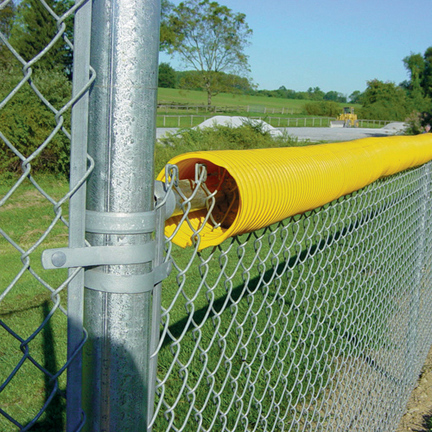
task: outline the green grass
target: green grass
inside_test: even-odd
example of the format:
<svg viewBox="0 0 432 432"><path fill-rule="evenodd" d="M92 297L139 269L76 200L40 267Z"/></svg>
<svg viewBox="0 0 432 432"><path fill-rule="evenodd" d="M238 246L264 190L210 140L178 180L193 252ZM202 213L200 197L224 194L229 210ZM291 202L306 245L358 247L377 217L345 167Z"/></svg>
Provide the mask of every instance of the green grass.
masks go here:
<svg viewBox="0 0 432 432"><path fill-rule="evenodd" d="M264 107L268 112L274 109L279 110L283 108L286 110L292 110L297 113L303 113L304 104L311 101L293 99L275 98L256 96L222 93L212 98L212 105L219 107L245 107L250 106L253 113L253 107L258 107L261 109L257 112L261 112ZM205 92L162 88L158 88L158 104L168 104L172 103L188 105L207 105L207 96ZM348 105L340 103L341 108ZM349 105L357 108L361 105Z"/></svg>
<svg viewBox="0 0 432 432"><path fill-rule="evenodd" d="M342 198L316 211L294 217L268 228L227 241L219 247L207 249L198 254L173 246L172 255L177 267L163 284L162 299L166 334L158 358L158 377L164 382L166 408L175 405L174 425L195 431L197 418L205 428L220 430L223 426L219 413L224 412L227 426L234 430L241 416L258 431L278 430L277 415L289 423L299 417L300 409L311 424L318 421L311 405L326 399L328 385L339 375L341 361L364 362L375 352L391 352L394 348L387 316L395 315L401 295L389 293L388 286L409 286L415 266L407 263L411 257L400 254L406 242L417 243L415 213L410 208L397 215L393 235L387 235L382 229L388 217L395 217L395 202L413 188L417 177L404 176L395 180L389 194L383 193L382 180L353 195L350 200ZM26 181L0 209L0 227L25 250L30 249L45 231L53 217L52 205ZM49 291L27 271L0 304L0 320L23 338L27 338L37 329L52 307ZM32 419L50 395L52 383L28 360L0 395L0 407L24 424ZM157 164L162 165L173 155L186 149L232 148L235 143L244 147L278 145L261 131L249 126L238 130L222 127L212 131L190 131L181 139L173 139L157 150ZM43 367L54 373L64 364L66 355L66 319L59 310L28 345L32 357ZM64 271L46 271L41 268L40 255L43 249L66 246L67 235L65 227L58 223L42 246L37 247L30 255L31 269L54 288L59 286L66 276ZM0 382L5 379L22 357L19 342L0 326ZM22 267L20 254L0 236L0 255L2 262L0 287L8 286ZM64 427L64 400L59 393L33 430L48 432L61 431ZM57 200L67 192L67 182L41 174L40 185ZM169 421L161 412L153 430L157 432L167 429ZM371 206L365 205L367 192L375 194L382 201ZM1 182L0 197L4 196L13 184L13 178ZM15 431L10 423L0 415L0 431ZM371 313L374 309L387 311L376 321ZM403 262L399 272L390 272L395 261ZM60 391L65 389L65 375L59 379ZM274 397L279 401L279 411L274 409ZM266 427L256 422L266 416ZM299 145L295 140L284 145Z"/></svg>
<svg viewBox="0 0 432 432"><path fill-rule="evenodd" d="M61 222L57 223L42 244L34 248L34 246L49 227L54 217L53 205L26 179L0 208L0 228L24 251L32 250L29 256L29 267L22 262L22 253L7 241L5 237L0 236L0 256L2 264L0 275L1 293L12 284L15 277L22 271L22 275L0 303L0 319L4 326L0 328L0 382L5 381L23 357L21 342L11 335L6 329L13 331L22 339L29 338L38 328L53 307L50 292L43 284L47 284L55 290L66 278L66 270L44 270L41 265L41 254L44 249L67 246L67 229ZM23 365L0 395L0 407L23 425L32 420L50 396L53 386L40 370L27 358ZM66 317L57 309L53 316L28 344L29 352L38 365L54 373L66 362ZM64 400L61 394L65 389L66 373L59 378L60 391L32 430L50 432L62 430L65 423L64 414ZM266 146L278 144L259 132L251 129L236 131L242 135L231 136L235 131L221 129L221 133L224 139L219 139L219 145L233 147L233 141L242 136L244 145ZM68 184L64 179L38 173L36 180L44 191L55 200L59 199L67 192ZM0 199L7 195L18 179L12 175L3 175L0 182ZM172 155L185 151L188 145L167 148L175 153L168 155L163 152L164 148L159 148L156 157L158 165L163 166ZM11 431L18 430L0 414L0 430ZM204 143L198 135L195 144L199 149L217 145L215 138ZM62 293L61 304L66 307L66 293ZM66 204L63 209L63 214L67 220L68 209ZM37 275L42 280L37 280L29 271Z"/></svg>
<svg viewBox="0 0 432 432"><path fill-rule="evenodd" d="M66 270L50 271L44 270L41 265L41 254L44 249L54 247L62 247L67 245L67 230L63 223L59 222L55 226L42 245L35 248L28 257L29 263L22 259L22 253L12 246L4 237L0 235L0 257L2 264L0 275L1 294L11 284L16 275L23 271L23 274L0 303L0 320L2 324L0 328L0 383L5 380L24 356L20 341L8 332L7 327L24 340L36 332L36 336L27 343L28 352L37 365L33 364L29 357L25 359L23 365L0 395L0 407L22 424L26 424L34 418L53 390L53 383L38 369L38 365L55 374L66 361L66 317L58 308L43 329L37 330L54 306L49 292L44 283L55 289L66 279ZM0 209L1 229L26 252L34 246L47 229L54 217L53 205L26 180ZM65 373L57 380L60 389L32 431L62 431L64 424L64 400L61 395L65 388ZM67 191L68 186L65 180L40 174L37 178L43 190L58 201ZM4 197L13 185L13 180L2 179L0 190L0 198ZM0 414L0 431L18 430ZM66 296L64 292L61 296L61 304L65 306ZM62 212L67 215L67 205ZM41 280L36 279L31 272L37 275Z"/></svg>
<svg viewBox="0 0 432 432"><path fill-rule="evenodd" d="M330 119L326 117L318 118L305 113L304 105L312 101L232 94L219 94L212 99L212 107L218 107L216 111L209 112L206 107L206 96L205 92L158 88L158 103L163 106L158 109L157 122L157 127L184 128L193 127L216 115L243 116L251 118L260 118L275 127L328 127ZM362 127L370 127L374 128L383 126L376 123L362 123ZM362 105L350 104L357 110ZM341 113L345 104L339 103ZM175 106L167 108L171 103ZM184 106L179 108L174 105Z"/></svg>
<svg viewBox="0 0 432 432"><path fill-rule="evenodd" d="M383 221L393 212L389 201L402 197L396 192L391 199L384 198L379 208L364 207L365 194L380 188L379 182L358 194L354 194L351 201L341 199L316 212L294 217L266 229L228 241L219 247L205 250L195 256L190 248L185 250L174 247L172 254L178 270L164 282L162 305L170 313L165 318L168 332L159 355L159 378L166 381L164 399L167 406L175 406L175 426L195 431L195 414L207 430L221 430L220 413L226 412L226 424L232 431L242 415L258 431L282 429L276 423L279 412L287 425L299 416L299 412L313 424L318 414L307 408L309 403L317 404L328 396L326 392L329 384L338 377L338 362L368 362L375 352L392 352L395 348L386 316L373 316L371 311L385 310L388 316L396 315L398 296L388 296L387 286L408 283L412 277L412 268L397 275L388 271L394 260L405 263L405 258L399 254L399 245L409 224L401 223L397 228L402 236L396 240L382 232ZM155 426L156 431L165 430L169 422L160 415ZM266 426L257 424L259 412L266 420ZM405 184L402 179L395 186L396 191ZM370 250L372 242L377 242L381 247ZM280 402L275 411L273 396ZM196 411L189 413L192 400ZM180 290L181 296L173 296Z"/></svg>

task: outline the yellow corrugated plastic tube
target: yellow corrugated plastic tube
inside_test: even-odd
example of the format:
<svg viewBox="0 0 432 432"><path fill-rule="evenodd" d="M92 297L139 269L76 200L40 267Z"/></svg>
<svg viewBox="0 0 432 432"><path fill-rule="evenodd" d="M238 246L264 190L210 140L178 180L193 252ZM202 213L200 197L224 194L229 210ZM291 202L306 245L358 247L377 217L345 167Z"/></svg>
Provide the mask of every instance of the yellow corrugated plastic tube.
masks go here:
<svg viewBox="0 0 432 432"><path fill-rule="evenodd" d="M217 228L209 221L205 221L206 211L198 211L191 214L189 218L193 229L200 230L199 250L220 244L227 238L259 229L280 221L290 216L309 211L366 186L376 180L423 164L432 159L432 133L413 136L399 136L380 138L368 138L345 142L297 147L245 150L211 151L186 153L173 158L169 163L178 165L180 179L194 179L196 163L206 164L209 178L216 173L225 172L237 184L238 202L230 221ZM172 241L183 248L192 244L193 231L185 221ZM171 236L182 217L178 216L166 220L166 235ZM158 175L158 180L164 180L164 171Z"/></svg>

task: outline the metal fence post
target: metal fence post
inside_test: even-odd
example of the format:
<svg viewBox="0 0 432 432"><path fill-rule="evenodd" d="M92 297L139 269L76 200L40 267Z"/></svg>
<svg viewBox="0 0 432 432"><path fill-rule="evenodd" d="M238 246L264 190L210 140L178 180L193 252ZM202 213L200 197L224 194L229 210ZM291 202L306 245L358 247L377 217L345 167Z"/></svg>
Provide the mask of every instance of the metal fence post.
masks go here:
<svg viewBox="0 0 432 432"><path fill-rule="evenodd" d="M154 168L153 163L156 121L160 7L160 0L93 0L91 63L96 71L97 77L90 94L89 131L89 154L95 159L95 167L88 183L86 231L88 240L92 246L137 247L146 258L128 263L98 266L86 272L84 320L89 339L84 349L83 392L84 407L87 417L86 430L143 431L147 427L151 302L153 285L152 264L155 247L151 233L154 229Z"/></svg>
<svg viewBox="0 0 432 432"><path fill-rule="evenodd" d="M71 191L79 186L78 190L71 196L69 206L69 248L81 248L85 246L84 238L85 232L85 199L86 191L85 182L87 153L88 117L88 90L74 103L72 110L70 184ZM69 363L67 378L67 431L72 432L77 431L83 422L81 389L82 375L82 355L79 349L84 337L83 332L83 297L84 271L82 268L68 285L68 356ZM91 16L92 6L90 0L82 4L75 14L74 25L73 97L78 97L84 89L89 87L90 81L89 73L90 69L89 61L90 45ZM72 275L75 269L70 269L68 274Z"/></svg>

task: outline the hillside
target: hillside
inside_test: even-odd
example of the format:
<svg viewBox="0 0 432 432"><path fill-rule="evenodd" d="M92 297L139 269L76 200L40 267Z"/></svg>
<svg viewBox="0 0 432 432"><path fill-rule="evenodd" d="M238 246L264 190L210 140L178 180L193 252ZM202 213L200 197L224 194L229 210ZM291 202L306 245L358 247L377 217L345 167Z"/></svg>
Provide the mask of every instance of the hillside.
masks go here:
<svg viewBox="0 0 432 432"><path fill-rule="evenodd" d="M303 107L306 103L312 101L293 99L287 99L267 97L258 96L242 95L223 93L213 97L213 105L218 107L245 106L258 107L281 110L283 108L286 110L292 110L293 113L299 113L303 112ZM158 88L158 103L168 105L172 103L190 105L205 105L207 100L207 96L205 92L163 88ZM340 104L341 107L348 105L346 104ZM360 105L350 105L356 107L360 107Z"/></svg>

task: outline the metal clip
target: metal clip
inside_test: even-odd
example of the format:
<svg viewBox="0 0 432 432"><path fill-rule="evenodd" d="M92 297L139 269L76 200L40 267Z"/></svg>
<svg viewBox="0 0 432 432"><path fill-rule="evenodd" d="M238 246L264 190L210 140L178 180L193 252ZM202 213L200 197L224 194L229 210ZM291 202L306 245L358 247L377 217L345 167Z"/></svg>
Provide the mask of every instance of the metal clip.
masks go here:
<svg viewBox="0 0 432 432"><path fill-rule="evenodd" d="M122 285L119 281L120 277L128 279L128 292L135 293L148 291L150 287L159 283L169 275L172 267L170 260L154 268L151 272L140 275L122 276L103 272L97 269L87 269L93 267L111 265L125 265L149 263L154 261L156 252L156 240L137 245L93 246L81 248L64 248L48 249L42 252L42 264L45 269L52 269L81 267L86 268L85 277L85 284L87 288L110 292L118 292L118 287ZM156 227L156 212L123 213L86 211L86 232L113 235L123 235L142 234L154 232ZM171 189L161 182L155 182L155 200L158 207L165 206L165 212L166 218L170 217L175 207L175 197ZM160 236L164 235L163 231L155 235ZM121 292L125 292L122 288Z"/></svg>
<svg viewBox="0 0 432 432"><path fill-rule="evenodd" d="M155 241L139 245L111 246L95 246L80 248L65 248L49 249L42 252L42 266L46 269L85 267L90 267L104 265L136 264L150 262L154 259L155 253Z"/></svg>

